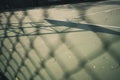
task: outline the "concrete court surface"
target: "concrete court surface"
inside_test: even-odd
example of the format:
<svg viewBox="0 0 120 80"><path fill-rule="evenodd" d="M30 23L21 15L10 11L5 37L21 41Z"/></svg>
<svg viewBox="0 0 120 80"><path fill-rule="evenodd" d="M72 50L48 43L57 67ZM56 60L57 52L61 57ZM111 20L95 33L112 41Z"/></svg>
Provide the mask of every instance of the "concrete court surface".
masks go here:
<svg viewBox="0 0 120 80"><path fill-rule="evenodd" d="M109 0L105 1L90 3L86 3L70 4L54 6L31 9L7 12L0 13L1 28L0 47L1 52L0 53L0 71L10 80L120 80L120 4L120 0Z"/></svg>

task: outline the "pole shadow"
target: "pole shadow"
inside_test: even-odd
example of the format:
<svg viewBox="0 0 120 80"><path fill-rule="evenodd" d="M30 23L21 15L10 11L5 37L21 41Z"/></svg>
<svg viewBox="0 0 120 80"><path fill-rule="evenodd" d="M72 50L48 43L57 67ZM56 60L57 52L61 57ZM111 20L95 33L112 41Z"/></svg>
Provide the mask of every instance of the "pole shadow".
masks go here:
<svg viewBox="0 0 120 80"><path fill-rule="evenodd" d="M62 21L49 19L45 19L46 21L56 26L61 26L72 27L70 28L74 27L72 28L78 28L86 30L92 31L96 33L97 32L105 33L117 35L120 35L120 31L116 31L108 28L106 28L103 26L94 25L93 23L93 25L91 24L75 23L73 22Z"/></svg>

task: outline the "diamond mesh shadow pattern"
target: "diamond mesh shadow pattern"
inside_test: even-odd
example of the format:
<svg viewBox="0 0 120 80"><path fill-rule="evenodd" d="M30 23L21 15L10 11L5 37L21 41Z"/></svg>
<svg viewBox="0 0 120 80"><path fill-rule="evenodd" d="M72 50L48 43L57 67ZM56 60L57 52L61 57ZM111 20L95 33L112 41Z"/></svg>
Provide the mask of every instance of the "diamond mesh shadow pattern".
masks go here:
<svg viewBox="0 0 120 80"><path fill-rule="evenodd" d="M80 23L78 23L84 19L85 19L85 8L79 8L74 4L75 5L70 5L54 6L47 8L48 7L38 9L28 10L16 11L4 12L0 13L1 17L0 22L0 71L10 80L119 80L120 78L119 73L120 75L120 52L119 48L120 44L120 32L115 30L110 29L99 26L92 25ZM87 6L84 4L82 4L83 7ZM77 17L81 16L82 15L82 19ZM60 13L62 10L64 14ZM73 15L69 16L68 13ZM71 11L71 7L72 9L74 11ZM60 10L60 12L56 11Z"/></svg>

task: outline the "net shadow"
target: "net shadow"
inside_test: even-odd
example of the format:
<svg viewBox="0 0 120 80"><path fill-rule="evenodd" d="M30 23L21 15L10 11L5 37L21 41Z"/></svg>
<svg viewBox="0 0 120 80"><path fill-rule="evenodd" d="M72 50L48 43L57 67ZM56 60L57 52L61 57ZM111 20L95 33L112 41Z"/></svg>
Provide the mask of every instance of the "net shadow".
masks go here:
<svg viewBox="0 0 120 80"><path fill-rule="evenodd" d="M86 75L88 75L87 79L94 80L102 80L100 76L99 77L99 72L96 72L95 65L90 65L88 64L94 61L95 61L102 56L106 54L105 52L109 52L108 56L111 56L113 60L114 59L116 63L120 62L119 54L115 52L113 48L113 50L109 50L111 45L117 42L119 42L120 38L118 37L113 40L109 43L105 43L105 41L101 38L100 34L106 34L118 36L120 35L120 32L100 26L88 24L76 23L69 21L62 21L53 19L49 19L49 12L47 6L43 11L43 19L38 21L38 22L34 20L34 17L30 15L30 11L24 10L18 15L23 15L20 17L13 11L8 13L4 12L1 13L2 19L1 17L0 30L0 69L5 76L11 80L76 80L74 79L79 80L82 78L76 77L73 76L79 75L77 76L84 77L80 75L84 69L85 76ZM82 46L87 45L85 44L89 42L91 43L95 43L93 42L97 40L100 46L99 42L103 45L99 47L94 49L94 50L90 52L88 48L88 57L84 56L86 50L88 45L83 48ZM92 39L94 37L90 38L86 38L89 37L92 32L92 34L96 34L98 38ZM12 22L13 18L14 16L16 22ZM26 17L28 19L28 23L27 21L25 22ZM119 69L119 65L115 68ZM6 18L6 21L2 20ZM90 39L94 40L92 41L90 41ZM84 43L79 43L81 41ZM90 32L86 34L86 32ZM99 37L100 39L99 41L98 39ZM80 39L82 38L83 40ZM86 49L85 51L83 50Z"/></svg>

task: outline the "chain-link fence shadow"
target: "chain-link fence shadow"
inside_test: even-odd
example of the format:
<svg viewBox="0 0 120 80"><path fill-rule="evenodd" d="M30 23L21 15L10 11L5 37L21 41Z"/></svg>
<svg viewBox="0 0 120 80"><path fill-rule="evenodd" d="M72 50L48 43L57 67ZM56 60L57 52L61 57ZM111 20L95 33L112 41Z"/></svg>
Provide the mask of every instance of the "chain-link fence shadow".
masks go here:
<svg viewBox="0 0 120 80"><path fill-rule="evenodd" d="M86 19L85 17L85 13L86 9L82 8L81 9L77 6L80 6L79 4L75 5L71 5L67 4L69 5L56 6L51 7L47 7L36 9L29 10L15 11L4 12L0 13L1 18L0 21L0 71L10 80L109 80L119 80L120 78L119 76L120 72L120 56L119 52L120 52L119 48L120 44L120 33L117 28L117 30L115 30L101 26L82 23L79 21L82 21ZM83 16L80 18L81 14ZM67 15L70 14L72 15Z"/></svg>

